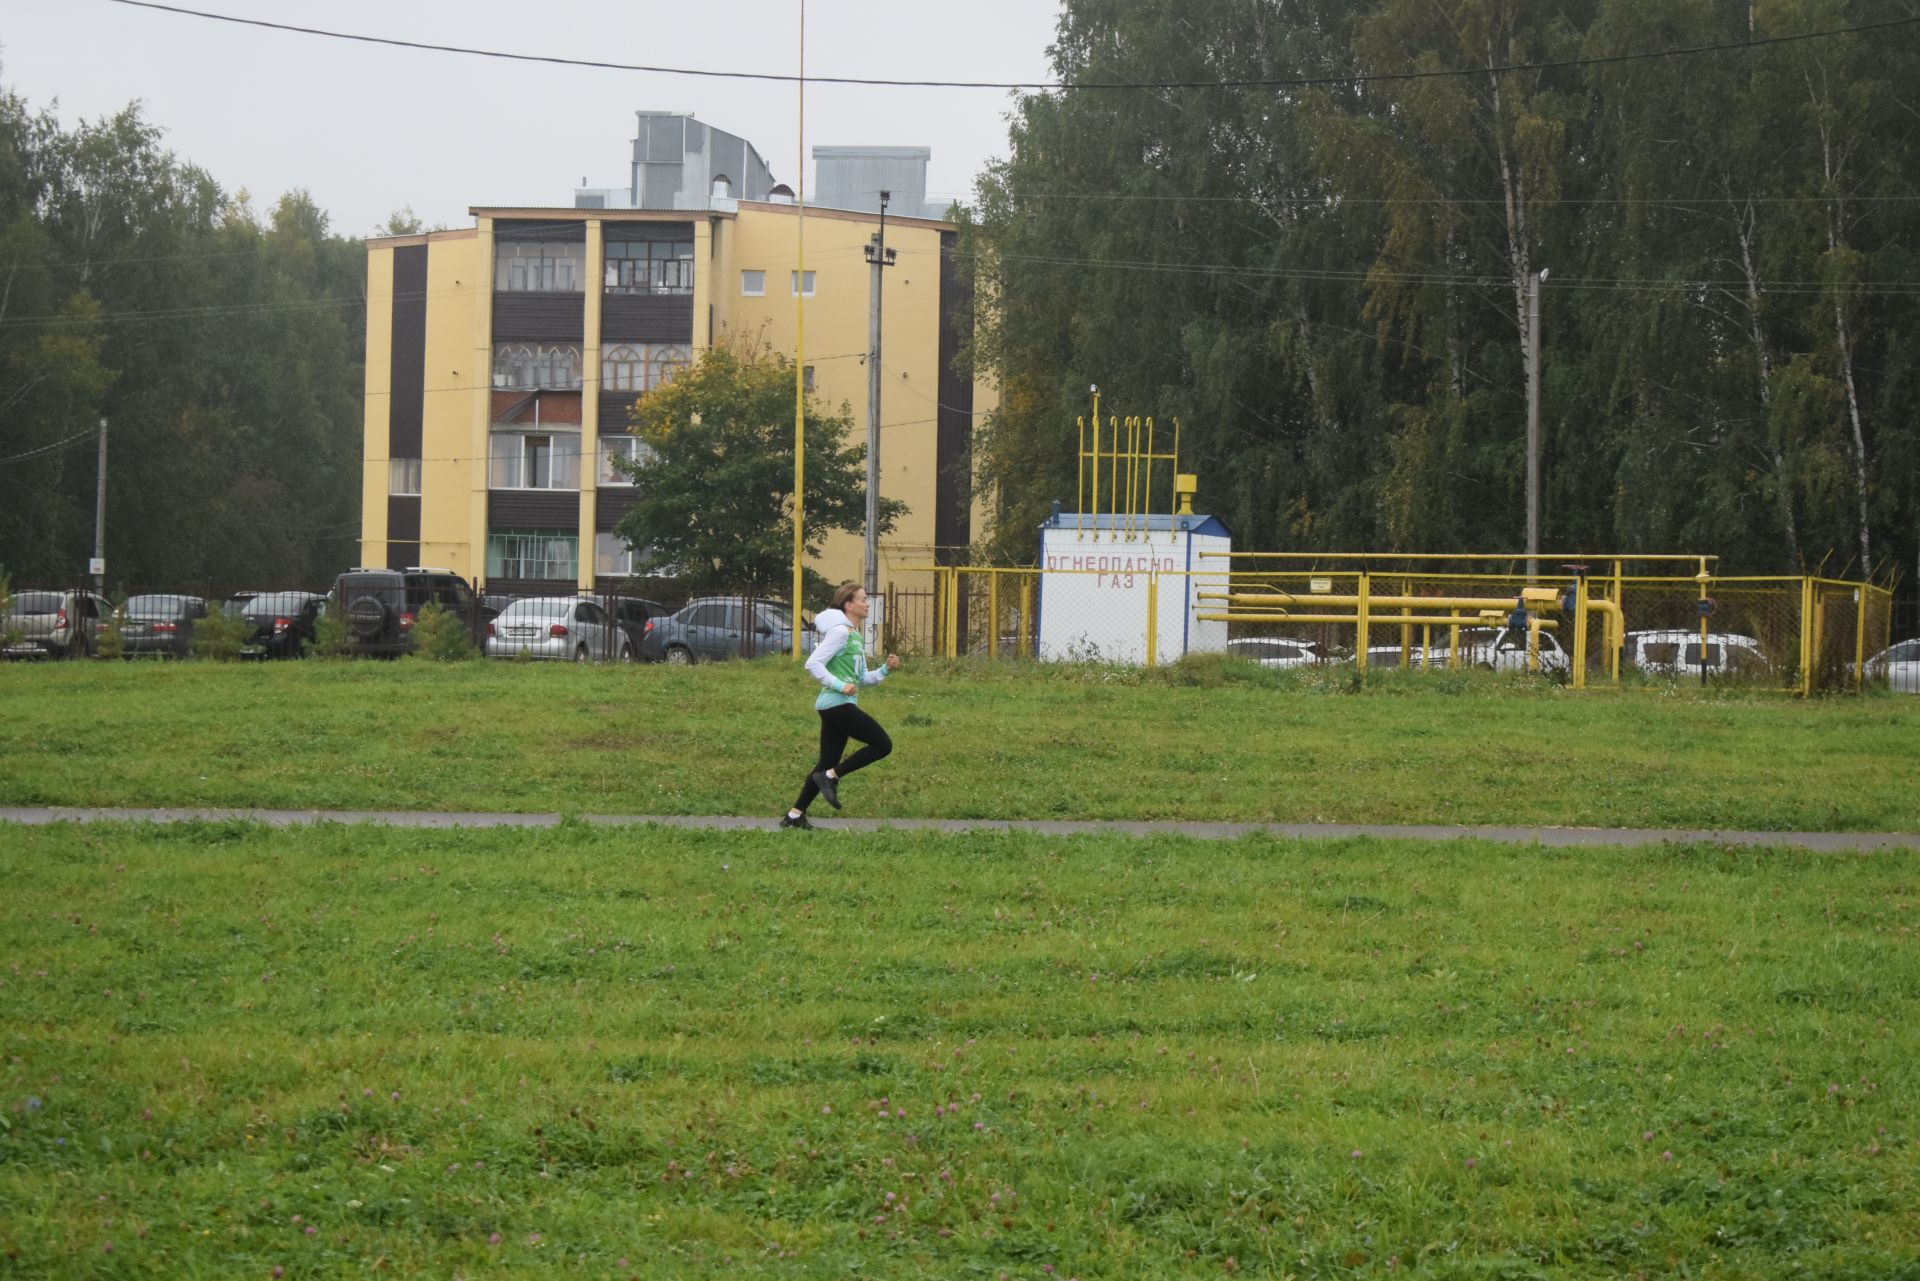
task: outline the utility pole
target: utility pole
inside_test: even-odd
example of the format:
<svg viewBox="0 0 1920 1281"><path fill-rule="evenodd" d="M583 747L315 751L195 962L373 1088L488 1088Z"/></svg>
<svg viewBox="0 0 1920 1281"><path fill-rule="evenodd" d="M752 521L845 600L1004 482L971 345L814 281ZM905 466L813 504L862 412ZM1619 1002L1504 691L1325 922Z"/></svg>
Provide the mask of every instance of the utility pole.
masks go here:
<svg viewBox="0 0 1920 1281"><path fill-rule="evenodd" d="M98 459L97 468L95 536L92 562L89 568L95 579L96 590L101 594L105 594L104 528L106 504L107 447L108 420L103 416L99 421Z"/></svg>
<svg viewBox="0 0 1920 1281"><path fill-rule="evenodd" d="M1538 573L1540 482L1540 428L1539 424L1541 361L1541 286L1550 273L1548 269L1542 268L1530 274L1528 283L1527 350L1527 526L1528 582L1536 581Z"/></svg>
<svg viewBox="0 0 1920 1281"><path fill-rule="evenodd" d="M870 300L870 349L868 355L869 390L867 448L867 480L864 569L864 585L870 599L878 596L877 541L879 512L882 324L883 269L894 264L897 254L885 245L885 215L890 199L890 191L880 190L879 195L879 229L865 248L866 261L871 265Z"/></svg>

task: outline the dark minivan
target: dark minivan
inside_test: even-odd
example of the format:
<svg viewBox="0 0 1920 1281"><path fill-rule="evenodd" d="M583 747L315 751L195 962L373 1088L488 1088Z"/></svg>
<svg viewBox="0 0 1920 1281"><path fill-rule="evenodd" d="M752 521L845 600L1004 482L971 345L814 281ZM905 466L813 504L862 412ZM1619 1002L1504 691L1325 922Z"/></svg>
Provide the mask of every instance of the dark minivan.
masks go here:
<svg viewBox="0 0 1920 1281"><path fill-rule="evenodd" d="M436 603L472 631L483 612L468 583L450 570L419 567L403 569L353 568L338 576L331 594L331 609L338 609L346 630L346 654L395 658L412 650L412 629L422 608Z"/></svg>

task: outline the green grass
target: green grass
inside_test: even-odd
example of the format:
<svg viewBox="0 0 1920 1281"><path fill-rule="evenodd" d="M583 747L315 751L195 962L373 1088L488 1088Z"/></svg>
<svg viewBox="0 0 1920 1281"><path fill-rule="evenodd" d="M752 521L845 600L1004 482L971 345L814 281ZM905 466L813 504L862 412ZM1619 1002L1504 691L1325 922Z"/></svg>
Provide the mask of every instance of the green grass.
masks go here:
<svg viewBox="0 0 1920 1281"><path fill-rule="evenodd" d="M896 756L848 785L849 813L875 817L1190 819L1258 821L1522 823L1797 830L1920 830L1920 699L1878 696L1799 701L1776 696L1702 693L1689 685L1578 693L1522 676L1382 672L1356 693L1349 674L1271 672L1238 663L1197 662L1157 671L1023 665L915 664L862 701L894 734ZM791 663L768 660L684 669L465 663L100 664L0 665L0 805L158 805L776 815L792 797L816 747L811 686Z"/></svg>
<svg viewBox="0 0 1920 1281"><path fill-rule="evenodd" d="M200 825L0 828L0 1073L0 1274L28 1277L649 1277L1181 1277L1912 1277L1920 1267L1917 855L1839 856L1695 846L1570 852L1474 843L1050 839L1021 835L706 833L652 828L461 832ZM1758 709L1702 706L1709 721Z"/></svg>

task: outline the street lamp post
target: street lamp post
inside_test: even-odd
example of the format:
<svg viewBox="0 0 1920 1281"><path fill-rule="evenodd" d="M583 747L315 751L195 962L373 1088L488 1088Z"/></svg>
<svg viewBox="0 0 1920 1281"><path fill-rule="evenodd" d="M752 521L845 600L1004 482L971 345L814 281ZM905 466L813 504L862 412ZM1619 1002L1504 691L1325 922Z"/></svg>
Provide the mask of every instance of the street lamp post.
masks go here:
<svg viewBox="0 0 1920 1281"><path fill-rule="evenodd" d="M890 199L890 191L880 190L879 195L879 226L877 234L865 248L866 261L871 265L870 302L870 349L868 354L869 394L866 468L867 480L865 524L864 585L870 599L878 595L877 559L878 501L880 486L880 442L883 269L895 263L896 251L887 248L885 242L885 215Z"/></svg>
<svg viewBox="0 0 1920 1281"><path fill-rule="evenodd" d="M1538 573L1540 484L1540 428L1539 424L1541 361L1541 286L1550 273L1546 267L1529 274L1528 284L1527 347L1527 492L1526 536L1529 582L1536 581Z"/></svg>

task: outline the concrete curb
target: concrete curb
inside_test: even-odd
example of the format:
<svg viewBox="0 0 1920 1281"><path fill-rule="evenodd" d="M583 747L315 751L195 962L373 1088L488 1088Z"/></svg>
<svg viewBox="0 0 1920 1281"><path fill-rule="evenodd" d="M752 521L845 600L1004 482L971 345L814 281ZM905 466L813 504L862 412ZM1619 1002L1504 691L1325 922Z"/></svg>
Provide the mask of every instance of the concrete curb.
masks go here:
<svg viewBox="0 0 1920 1281"><path fill-rule="evenodd" d="M1196 839L1234 839L1255 834L1313 840L1365 837L1402 840L1477 840L1556 847L1608 847L1677 843L1793 848L1816 852L1870 852L1920 849L1920 833L1766 832L1713 829L1643 829L1492 825L1313 824L1150 821L1029 821L981 819L822 819L818 823L820 832L910 830L956 833L1021 832L1052 836L1097 835L1178 836ZM278 827L324 824L369 824L418 829L513 828L538 829L558 827L567 817L556 813L520 813L200 808L0 807L0 822L36 827L59 823L137 822L160 823L242 821ZM775 829L778 817L702 816L630 816L581 814L578 821L612 827L651 826L720 831L762 831Z"/></svg>

